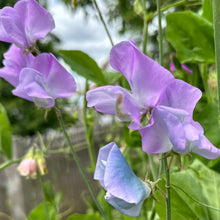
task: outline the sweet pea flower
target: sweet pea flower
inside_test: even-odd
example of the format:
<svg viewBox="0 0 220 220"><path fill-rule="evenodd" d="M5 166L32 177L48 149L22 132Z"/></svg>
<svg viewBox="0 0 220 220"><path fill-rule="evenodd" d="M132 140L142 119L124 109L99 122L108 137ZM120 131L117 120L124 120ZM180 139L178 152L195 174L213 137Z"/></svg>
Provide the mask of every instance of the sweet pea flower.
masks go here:
<svg viewBox="0 0 220 220"><path fill-rule="evenodd" d="M98 157L95 171L94 175L94 179L99 180L101 184L107 192L105 197L106 201L122 213L129 216L135 217L139 215L142 205L144 200L148 198L151 192L151 187L146 183L137 178L129 166L121 152L114 142L108 144L100 149Z"/></svg>
<svg viewBox="0 0 220 220"><path fill-rule="evenodd" d="M37 175L37 165L36 161L32 158L26 158L22 160L17 169L22 177L23 176L24 176L28 178L32 178L35 179Z"/></svg>
<svg viewBox="0 0 220 220"><path fill-rule="evenodd" d="M183 81L175 79L171 73L139 51L132 40L128 42L121 42L112 49L110 59L111 66L124 75L129 83L131 89L130 93L118 86L103 86L90 91L87 94L88 107L93 107L100 112L110 114L115 114L125 121L133 121L129 126L130 129L139 130L142 137L142 149L149 154L154 153L164 153L172 150L185 155L191 151L209 159L214 159L220 156L220 150L212 145L204 135L204 131L201 125L197 122L193 122L193 111L197 102L200 98L202 94L200 90Z"/></svg>
<svg viewBox="0 0 220 220"><path fill-rule="evenodd" d="M4 59L3 61L4 67L0 69L0 77L4 78L7 81L12 85L15 87L18 85L19 81L19 76L22 69L31 65L31 63L34 58L34 56L30 53L26 55L23 54L24 50L24 49L19 48L12 44L8 51L4 54Z"/></svg>
<svg viewBox="0 0 220 220"><path fill-rule="evenodd" d="M173 75L167 70L151 59L140 52L133 41L124 41L115 46L111 51L110 58L110 63L113 68L126 77L131 89L130 93L120 86L104 86L88 91L87 94L88 107L92 107L94 106L97 111L108 114L115 114L124 121L133 121L128 128L133 129L139 129L141 126L141 117L151 111L151 110L157 103L161 95L165 89L174 79Z"/></svg>
<svg viewBox="0 0 220 220"><path fill-rule="evenodd" d="M43 53L34 58L30 66L22 69L19 76L19 83L17 87L13 90L13 94L19 97L32 101L39 107L50 108L54 106L56 98L67 98L71 95L76 91L76 84L74 79L59 63L55 57L51 54Z"/></svg>
<svg viewBox="0 0 220 220"><path fill-rule="evenodd" d="M145 152L149 154L156 153L164 153L172 150L183 155L187 154L191 152L198 154L208 159L214 159L220 156L220 149L216 148L204 135L204 131L201 125L197 122L192 119L193 115L193 111L195 106L197 102L200 98L202 94L200 90L181 80L174 80L166 89L158 103L158 105L152 110L150 123L139 130L142 137L142 147Z"/></svg>
<svg viewBox="0 0 220 220"><path fill-rule="evenodd" d="M20 0L15 4L13 8L11 7L5 7L0 10L0 40L6 42L13 43L20 48L24 48L28 49L34 47L36 41L45 37L55 26L54 21L50 13L40 5L37 1L33 0Z"/></svg>

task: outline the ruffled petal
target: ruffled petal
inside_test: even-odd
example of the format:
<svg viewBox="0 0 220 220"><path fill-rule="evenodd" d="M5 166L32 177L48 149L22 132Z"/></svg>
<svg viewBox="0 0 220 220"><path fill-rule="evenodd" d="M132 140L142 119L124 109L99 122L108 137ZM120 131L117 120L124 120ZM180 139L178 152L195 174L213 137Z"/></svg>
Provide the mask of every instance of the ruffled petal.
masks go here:
<svg viewBox="0 0 220 220"><path fill-rule="evenodd" d="M12 38L11 40L10 35L9 36L7 32L6 32L2 22L2 17L1 19L2 15L2 8L0 11L0 41L9 42L7 43L12 43Z"/></svg>
<svg viewBox="0 0 220 220"><path fill-rule="evenodd" d="M25 27L26 33L28 38L31 38L28 40L35 42L35 41L43 38L51 31L55 28L55 24L53 18L50 13L34 0L29 0L28 3L27 8L27 12L26 17L27 15Z"/></svg>
<svg viewBox="0 0 220 220"><path fill-rule="evenodd" d="M135 217L139 216L143 203L143 201L142 201L137 204L133 203L129 203L123 200L113 196L107 192L106 196L105 197L106 201L122 213L128 216Z"/></svg>
<svg viewBox="0 0 220 220"><path fill-rule="evenodd" d="M147 198L151 192L151 190L149 186L145 184L140 180L138 179L129 166L126 161L119 149L116 145L114 145L109 153L105 170L104 181L104 186L107 191L113 196L123 200L129 203L132 203L137 204Z"/></svg>
<svg viewBox="0 0 220 220"><path fill-rule="evenodd" d="M99 112L107 114L116 114L116 104L119 94L123 94L127 92L119 86L103 86L94 89L87 92L86 96L87 102L88 107L95 107L95 109Z"/></svg>
<svg viewBox="0 0 220 220"><path fill-rule="evenodd" d="M178 109L182 109L189 113L190 118L191 118L196 104L201 97L202 96L202 92L197 88L181 80L175 79L166 89L164 93L159 102L159 104Z"/></svg>
<svg viewBox="0 0 220 220"><path fill-rule="evenodd" d="M40 39L44 38L55 26L54 21L52 17L49 12L40 5L34 0L21 0L15 4L14 8L6 7L2 9L1 18L1 22L4 28L5 32L1 33L3 37L10 36L10 41L7 42L13 42L17 46L23 48L28 48L34 46L35 42ZM5 41L7 41L7 37L6 39Z"/></svg>
<svg viewBox="0 0 220 220"><path fill-rule="evenodd" d="M170 151L173 147L168 135L168 129L159 112L156 108L152 112L152 116L151 121L148 125L140 129L139 130L140 133L142 137L142 148L145 153L150 154L164 153Z"/></svg>
<svg viewBox="0 0 220 220"><path fill-rule="evenodd" d="M94 174L94 178L95 180L99 180L102 186L104 187L104 177L106 165L109 153L114 146L116 146L117 145L113 142L110 143L100 149L99 152L97 160L96 167Z"/></svg>
<svg viewBox="0 0 220 220"><path fill-rule="evenodd" d="M156 105L161 94L166 87L174 78L172 74L167 70L151 59L146 56L138 50L133 41L124 41L113 47L110 57L110 62L113 68L118 71L125 76L129 83L132 91L132 94L136 97L138 105L142 107L146 108L150 106L152 107Z"/></svg>
<svg viewBox="0 0 220 220"><path fill-rule="evenodd" d="M215 159L220 156L220 149L216 148L204 135L202 130L200 129L198 125L199 124L197 121L197 126L194 125L196 125L194 121L193 123L184 125L185 132L187 141L187 147L188 149L186 153L192 152L200 155L208 159Z"/></svg>
<svg viewBox="0 0 220 220"><path fill-rule="evenodd" d="M18 5L22 12L22 17L15 8L7 7L3 8L2 10L1 17L2 23L3 25L5 30L10 37L12 42L17 46L23 48L29 46L33 46L33 44L30 45L30 42L28 42L26 37L24 25L25 21L25 15L26 5L27 1L20 1L14 6Z"/></svg>
<svg viewBox="0 0 220 220"><path fill-rule="evenodd" d="M25 68L21 71L19 79L19 85L14 91L13 89L13 94L22 97L22 98L27 97L26 99L33 101L34 101L37 106L42 107L48 108L52 107L55 103L54 98L50 96L45 89L42 75L38 72L35 70L31 68Z"/></svg>
<svg viewBox="0 0 220 220"><path fill-rule="evenodd" d="M9 49L4 55L4 59L3 61L4 67L0 69L0 77L4 78L7 81L11 84L16 87L18 85L19 81L19 76L20 72L22 69L23 68L30 66L32 61L33 61L34 57L32 54L23 55L23 49L21 49L17 47L14 45L12 45Z"/></svg>
<svg viewBox="0 0 220 220"><path fill-rule="evenodd" d="M182 152L186 151L186 145L185 134L183 124L184 118L189 115L188 114L187 112L181 109L176 109L163 106L158 106L156 110L160 115L161 118L164 122L165 123L168 130L168 135L171 142L173 146L174 151L178 152Z"/></svg>
<svg viewBox="0 0 220 220"><path fill-rule="evenodd" d="M132 127L135 128L135 127L139 128L140 126L140 110L138 106L136 105L135 100L132 95L122 88L118 86L103 86L92 90L88 91L86 96L88 104L88 107L95 107L96 110L103 113L108 114L116 114L119 118L123 120L127 114L128 117L129 115L129 119L133 121Z"/></svg>
<svg viewBox="0 0 220 220"><path fill-rule="evenodd" d="M44 82L45 90L54 98L67 98L71 95L76 91L76 84L74 79L71 74L66 71L64 67L60 65L56 58L51 54L46 53L42 53L36 57L31 67L41 73L45 83Z"/></svg>

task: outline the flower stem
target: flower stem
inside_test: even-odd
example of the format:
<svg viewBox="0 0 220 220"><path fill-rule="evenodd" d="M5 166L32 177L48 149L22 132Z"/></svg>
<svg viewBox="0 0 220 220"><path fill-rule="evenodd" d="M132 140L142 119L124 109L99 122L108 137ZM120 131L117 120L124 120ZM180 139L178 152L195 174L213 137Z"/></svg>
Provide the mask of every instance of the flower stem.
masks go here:
<svg viewBox="0 0 220 220"><path fill-rule="evenodd" d="M164 159L164 163L166 178L166 186L167 190L166 197L166 208L167 218L165 219L170 220L171 220L171 209L170 194L170 179L169 168L167 164L167 158Z"/></svg>
<svg viewBox="0 0 220 220"><path fill-rule="evenodd" d="M218 104L219 118L220 116L220 40L219 42L220 36L220 2L219 0L213 0L213 14L214 30L214 34L215 48L216 64L217 76L218 94Z"/></svg>
<svg viewBox="0 0 220 220"><path fill-rule="evenodd" d="M190 6L196 4L203 4L197 0L179 0L181 1L174 2L161 8L161 12L164 12L173 7L175 7L187 4L188 5ZM152 20L156 15L157 17L158 11L154 13L149 17L149 20Z"/></svg>
<svg viewBox="0 0 220 220"><path fill-rule="evenodd" d="M105 220L109 220L108 219L106 215L102 209L96 198L96 196L89 182L88 178L84 169L80 162L80 161L72 145L69 137L66 131L63 120L62 115L60 111L57 107L55 107L55 111L59 122L63 133L66 139L68 146L70 149L72 155L81 174L85 183L86 183L88 189L92 198L98 209L100 213L103 217Z"/></svg>
<svg viewBox="0 0 220 220"><path fill-rule="evenodd" d="M147 46L148 30L148 23L146 17L147 17L146 4L145 6L146 1L144 0L142 0L143 14L143 20L144 24L143 31L143 48L142 50L145 55L147 52Z"/></svg>
<svg viewBox="0 0 220 220"><path fill-rule="evenodd" d="M161 16L161 0L157 0L157 8L158 20L158 24L159 40L159 61L160 65L164 66L163 65L163 35L162 31Z"/></svg>
<svg viewBox="0 0 220 220"><path fill-rule="evenodd" d="M105 22L101 12L97 3L96 0L93 0L93 3L99 15L100 19L103 24L104 27L109 39L112 46L114 46L114 44L111 36L107 26Z"/></svg>
<svg viewBox="0 0 220 220"><path fill-rule="evenodd" d="M0 165L0 171L9 166L13 164L21 162L22 159L17 159L19 160L11 160L7 161Z"/></svg>
<svg viewBox="0 0 220 220"><path fill-rule="evenodd" d="M87 119L86 109L87 109L86 93L88 90L88 85L89 87L88 80L86 80L85 85L84 103L83 111L84 125L85 131L88 147L89 154L92 168L94 171L96 163L96 159L93 145L92 141L93 127L89 127L89 125Z"/></svg>
<svg viewBox="0 0 220 220"><path fill-rule="evenodd" d="M48 220L50 220L49 211L47 200L46 196L46 192L42 177L39 170L38 169L37 173L41 188L43 193L44 199L44 206L46 218Z"/></svg>

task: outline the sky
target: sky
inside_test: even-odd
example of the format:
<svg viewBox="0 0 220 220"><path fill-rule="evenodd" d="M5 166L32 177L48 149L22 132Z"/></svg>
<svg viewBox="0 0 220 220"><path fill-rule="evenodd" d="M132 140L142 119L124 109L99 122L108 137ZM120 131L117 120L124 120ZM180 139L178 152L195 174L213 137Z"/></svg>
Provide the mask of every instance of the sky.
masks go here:
<svg viewBox="0 0 220 220"><path fill-rule="evenodd" d="M81 50L89 55L98 62L99 66L105 63L109 56L111 48L112 47L102 24L97 16L95 9L91 8L88 11L89 15L89 19L85 19L84 13L81 9L77 9L76 13L73 13L70 8L68 8L59 0L48 0L48 9L54 18L56 27L53 32L55 34L62 40L62 44L60 45L60 49L75 50ZM112 36L115 43L118 43L123 40L127 40L125 38L121 37L115 32L113 28L109 27L109 30Z"/></svg>

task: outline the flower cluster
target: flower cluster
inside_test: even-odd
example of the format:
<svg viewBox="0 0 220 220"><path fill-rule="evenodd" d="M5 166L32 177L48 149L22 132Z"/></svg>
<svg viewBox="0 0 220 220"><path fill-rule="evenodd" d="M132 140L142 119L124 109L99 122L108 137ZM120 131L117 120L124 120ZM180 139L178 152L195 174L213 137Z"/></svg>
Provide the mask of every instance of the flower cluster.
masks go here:
<svg viewBox="0 0 220 220"><path fill-rule="evenodd" d="M201 125L193 120L193 111L202 94L200 90L181 80L175 79L172 74L157 63L139 51L133 41L121 42L112 49L110 57L111 66L125 76L132 91L128 91L121 87L117 86L104 86L91 90L87 94L88 107L95 107L97 111L109 114L115 114L124 121L131 121L129 128L134 130L138 130L142 137L142 150L149 154L156 153L164 153L172 150L183 155L187 154L190 152L196 153L208 159L214 159L220 156L220 150L214 146L209 141L204 135L204 131Z"/></svg>
<svg viewBox="0 0 220 220"><path fill-rule="evenodd" d="M36 50L36 41L45 37L55 26L54 21L50 13L46 10L34 0L21 0L16 3L14 7L6 7L0 10L0 40L3 41L13 43L9 49L4 55L4 62L3 60L4 67L0 69L0 76L14 86L13 94L20 97L34 102L39 107L49 108L55 105L55 98L67 98L76 91L76 84L72 76L62 67L54 56L50 53L43 53L36 56L36 57L29 52Z"/></svg>

